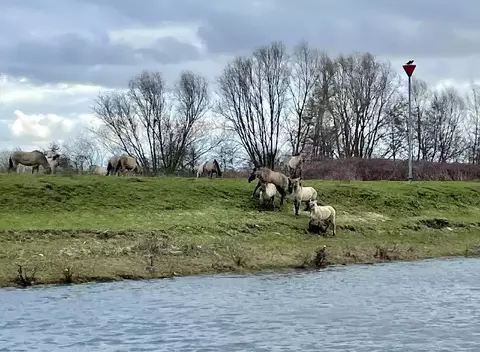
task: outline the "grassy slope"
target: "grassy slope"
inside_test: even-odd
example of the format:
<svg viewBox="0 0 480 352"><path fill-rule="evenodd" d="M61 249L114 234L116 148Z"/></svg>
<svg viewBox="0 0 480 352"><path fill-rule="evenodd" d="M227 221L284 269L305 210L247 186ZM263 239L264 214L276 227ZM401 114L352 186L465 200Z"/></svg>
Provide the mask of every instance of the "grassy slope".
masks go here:
<svg viewBox="0 0 480 352"><path fill-rule="evenodd" d="M295 219L292 201L288 200L281 212L257 212L250 197L254 186L243 179L142 178L86 176L42 176L1 174L0 179L0 285L11 285L16 273L16 262L28 269L37 266L37 282L58 282L64 278L63 270L69 268L74 281L165 276L173 273L190 274L232 270L253 270L301 265L320 245L327 244L328 260L333 263L374 262L378 245L392 259L410 259L464 254L467 249L472 255L480 242L480 183L466 182L418 182L410 185L404 182L348 182L304 181L318 190L320 200L337 208L338 234L336 238L304 235L308 217L304 214ZM423 220L442 218L450 220L448 227L437 229L424 225ZM146 271L147 255L153 255L154 271Z"/></svg>

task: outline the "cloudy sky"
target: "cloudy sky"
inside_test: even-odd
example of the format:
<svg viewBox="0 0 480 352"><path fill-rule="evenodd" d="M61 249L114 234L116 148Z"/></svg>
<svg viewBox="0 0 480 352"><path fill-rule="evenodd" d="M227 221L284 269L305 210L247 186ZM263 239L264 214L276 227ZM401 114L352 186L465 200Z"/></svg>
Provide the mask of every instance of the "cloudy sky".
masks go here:
<svg viewBox="0 0 480 352"><path fill-rule="evenodd" d="M16 146L41 147L47 141L71 138L81 127L93 121L90 108L94 97L102 90L124 87L129 79L143 69L160 69L171 83L182 69L195 69L213 79L230 58L273 40L281 40L290 47L305 38L311 44L332 54L355 51L369 51L380 57L391 60L403 75L401 64L413 57L418 66L415 75L432 85L453 84L462 87L470 81L480 81L480 2L475 0L407 0L401 1L375 0L165 0L0 0L0 149Z"/></svg>

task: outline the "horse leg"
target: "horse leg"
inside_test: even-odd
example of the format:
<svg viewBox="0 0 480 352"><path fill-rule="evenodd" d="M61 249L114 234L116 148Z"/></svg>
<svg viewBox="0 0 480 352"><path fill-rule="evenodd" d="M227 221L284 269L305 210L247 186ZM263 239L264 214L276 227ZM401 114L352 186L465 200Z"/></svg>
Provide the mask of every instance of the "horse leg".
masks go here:
<svg viewBox="0 0 480 352"><path fill-rule="evenodd" d="M9 172L12 170L16 172L14 173L18 173L18 163L13 162L12 165L12 169L9 168Z"/></svg>
<svg viewBox="0 0 480 352"><path fill-rule="evenodd" d="M298 214L300 205L300 202L296 200L294 200L295 216L296 216L300 215Z"/></svg>
<svg viewBox="0 0 480 352"><path fill-rule="evenodd" d="M254 197L256 192L260 186L261 184L259 180L253 192L252 197Z"/></svg>
<svg viewBox="0 0 480 352"><path fill-rule="evenodd" d="M286 191L282 188L278 188L277 186L277 192L278 190L281 196L281 198L279 208L281 208L284 202L284 199L286 195Z"/></svg>
<svg viewBox="0 0 480 352"><path fill-rule="evenodd" d="M331 224L331 221L330 220L326 220L324 223L325 225L325 229L324 233L325 231L325 236L327 236L327 232Z"/></svg>

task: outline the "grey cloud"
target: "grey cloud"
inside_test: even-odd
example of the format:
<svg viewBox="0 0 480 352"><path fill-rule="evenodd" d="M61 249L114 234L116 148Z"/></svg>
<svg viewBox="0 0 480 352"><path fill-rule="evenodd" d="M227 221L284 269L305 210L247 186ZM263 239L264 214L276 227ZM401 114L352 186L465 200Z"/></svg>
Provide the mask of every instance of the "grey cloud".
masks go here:
<svg viewBox="0 0 480 352"><path fill-rule="evenodd" d="M199 35L206 43L211 52L229 52L238 53L245 49L267 43L273 40L283 40L288 46L292 46L301 39L307 39L312 45L331 52L370 51L378 55L450 56L452 57L480 53L480 40L464 38L454 31L461 25L461 15L469 11L463 10L453 21L448 21L448 15L439 13L435 16L431 13L422 21L416 33L411 34L402 28L400 18L395 19L394 15L398 15L385 6L376 7L365 2L340 1L331 7L323 2L307 2L308 7L294 8L288 5L271 8L260 17L255 19L251 16L240 16L234 13L223 13L211 17L208 23L199 28ZM473 10L478 6L480 14L480 3L470 1ZM422 1L436 7L436 2L430 1ZM480 23L476 23L476 29L480 30ZM341 2L345 5L343 9L339 7Z"/></svg>
<svg viewBox="0 0 480 352"><path fill-rule="evenodd" d="M129 77L122 74L127 66L127 71L138 71L143 67L151 65L181 63L186 60L194 60L200 57L198 49L191 45L180 42L171 37L158 39L152 47L135 49L125 44L117 44L111 43L106 35L100 35L96 38L90 38L72 33L68 33L56 37L39 40L28 39L6 46L0 46L0 51L4 53L0 59L0 71L12 76L24 76L39 82L75 82L101 84L119 83L123 86ZM103 76L102 72L108 72L114 76L104 81L99 81L99 77Z"/></svg>
<svg viewBox="0 0 480 352"><path fill-rule="evenodd" d="M0 15L0 32L7 33L10 25L11 35L0 38L0 71L15 76L26 76L38 82L68 82L91 83L109 86L125 86L128 79L143 69L160 69L168 75L172 64L184 66L188 61L204 59L195 46L183 43L172 37L158 39L152 46L135 48L128 45L110 42L107 34L109 30L127 28L152 28L167 23L199 24L198 35L208 49L210 56L243 54L274 40L281 40L289 47L305 39L314 46L334 54L341 52L368 51L381 56L404 56L408 58L449 58L480 54L480 39L462 37L456 30L480 31L477 15L480 11L480 3L475 0L456 1L434 0L392 2L381 0L307 0L297 3L280 0L208 0L143 0L141 4L126 0L105 0L23 1L3 0ZM420 25L416 33L410 33L403 25L414 20ZM43 39L34 38L28 33L44 30ZM21 21L11 16L20 14L29 20Z"/></svg>
<svg viewBox="0 0 480 352"><path fill-rule="evenodd" d="M312 44L332 52L371 51L378 55L395 55L408 53L417 56L459 56L480 53L480 40L464 38L454 31L458 29L475 30L480 31L478 16L480 12L480 2L473 0L454 1L444 0L432 0L395 2L380 0L304 0L300 3L278 0L248 1L216 1L203 2L192 0L168 0L160 1L150 0L144 1L140 7L128 0L81 0L82 2L98 4L112 9L134 21L148 25L161 21L196 22L200 21L202 24L198 32L211 53L239 54L274 40L281 40L290 46L302 39L306 39ZM416 33L410 34L400 26L404 20L419 21L420 27Z"/></svg>
<svg viewBox="0 0 480 352"><path fill-rule="evenodd" d="M113 10L117 13L139 23L147 25L158 25L161 21L178 22L187 22L205 18L208 15L215 12L215 10L222 1L227 2L222 0L210 0L206 1L190 0L143 0L141 4L128 0L77 0L78 3L93 4L103 9L107 12Z"/></svg>

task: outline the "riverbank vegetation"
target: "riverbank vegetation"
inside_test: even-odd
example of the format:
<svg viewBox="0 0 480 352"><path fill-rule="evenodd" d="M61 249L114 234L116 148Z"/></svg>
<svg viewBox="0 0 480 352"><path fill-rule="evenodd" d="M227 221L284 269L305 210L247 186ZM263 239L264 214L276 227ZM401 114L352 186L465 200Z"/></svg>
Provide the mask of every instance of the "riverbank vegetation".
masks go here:
<svg viewBox="0 0 480 352"><path fill-rule="evenodd" d="M374 182L305 180L305 184L317 188L320 200L337 208L338 233L335 238L309 235L305 233L309 216L302 214L295 219L292 200L288 200L281 211L257 211L251 197L254 183L250 184L244 179L143 178L121 177L1 174L0 214L0 285L4 286L100 280L133 279L234 271L250 271L303 266L309 262L317 249L326 244L327 261L332 264L366 263L384 260L402 260L443 256L474 255L480 252L480 182L414 182L378 181Z"/></svg>

